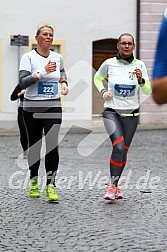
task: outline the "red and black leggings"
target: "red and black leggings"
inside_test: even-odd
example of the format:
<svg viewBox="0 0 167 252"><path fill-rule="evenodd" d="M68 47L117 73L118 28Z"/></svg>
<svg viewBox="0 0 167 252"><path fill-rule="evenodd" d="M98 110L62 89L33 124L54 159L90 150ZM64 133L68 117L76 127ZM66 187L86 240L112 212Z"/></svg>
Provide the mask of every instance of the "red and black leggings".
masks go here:
<svg viewBox="0 0 167 252"><path fill-rule="evenodd" d="M111 109L105 109L103 112L103 119L104 125L112 143L112 147L113 147L110 160L110 167L111 183L117 186L120 177L126 164L127 158L127 153L132 140L138 125L138 116L123 116L119 115L115 110L115 112Z"/></svg>

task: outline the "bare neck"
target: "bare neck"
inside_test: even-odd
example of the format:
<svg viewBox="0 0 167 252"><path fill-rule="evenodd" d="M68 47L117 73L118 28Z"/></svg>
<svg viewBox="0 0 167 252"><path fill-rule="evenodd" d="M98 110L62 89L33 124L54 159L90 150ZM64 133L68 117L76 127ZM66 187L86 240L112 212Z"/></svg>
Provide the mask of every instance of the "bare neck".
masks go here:
<svg viewBox="0 0 167 252"><path fill-rule="evenodd" d="M41 55L45 57L48 57L50 53L50 50L48 49L44 49L40 47L37 47L37 52Z"/></svg>

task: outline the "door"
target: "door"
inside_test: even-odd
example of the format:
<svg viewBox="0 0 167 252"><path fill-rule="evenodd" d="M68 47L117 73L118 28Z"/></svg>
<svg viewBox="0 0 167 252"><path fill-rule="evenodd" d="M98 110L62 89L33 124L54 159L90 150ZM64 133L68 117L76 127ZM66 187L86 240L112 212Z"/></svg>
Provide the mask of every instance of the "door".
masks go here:
<svg viewBox="0 0 167 252"><path fill-rule="evenodd" d="M116 46L117 42L117 40L113 39L109 39L105 40L102 40L94 42L93 53L93 61L92 63L94 71L93 76L94 77L95 72L96 72L102 63L103 62L107 59L115 56L117 52ZM93 85L92 90L93 97L92 98L92 110L93 116L97 116L102 112L103 108L104 101L101 95L94 84L94 82L91 84ZM105 83L104 86L106 86Z"/></svg>

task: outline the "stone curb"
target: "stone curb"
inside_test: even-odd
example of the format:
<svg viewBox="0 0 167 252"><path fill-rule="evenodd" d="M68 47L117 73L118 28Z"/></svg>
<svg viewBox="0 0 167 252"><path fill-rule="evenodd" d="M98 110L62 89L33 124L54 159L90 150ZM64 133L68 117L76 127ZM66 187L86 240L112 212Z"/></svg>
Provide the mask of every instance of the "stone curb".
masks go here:
<svg viewBox="0 0 167 252"><path fill-rule="evenodd" d="M83 127L74 126L70 127L61 126L60 135L61 133L63 134L67 132L70 134L78 134L89 133L92 131L95 133L101 133L106 132L102 122L101 122L99 126L99 123L92 125L88 124ZM167 125L165 124L154 124L140 125L139 123L137 130L165 130L167 129ZM15 136L19 135L19 131L18 128L13 128L15 129L0 129L0 136Z"/></svg>

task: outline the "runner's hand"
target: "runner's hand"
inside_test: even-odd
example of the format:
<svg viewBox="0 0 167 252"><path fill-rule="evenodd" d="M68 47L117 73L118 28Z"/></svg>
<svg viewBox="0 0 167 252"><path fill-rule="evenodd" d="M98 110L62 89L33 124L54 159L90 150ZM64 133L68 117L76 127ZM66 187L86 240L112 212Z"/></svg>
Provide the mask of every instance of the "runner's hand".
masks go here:
<svg viewBox="0 0 167 252"><path fill-rule="evenodd" d="M63 95L67 95L69 91L68 87L64 81L61 85L61 94Z"/></svg>
<svg viewBox="0 0 167 252"><path fill-rule="evenodd" d="M54 62L49 61L47 65L45 66L45 70L48 75L50 73L56 71L56 63Z"/></svg>
<svg viewBox="0 0 167 252"><path fill-rule="evenodd" d="M138 83L141 84L142 82L142 71L138 68L135 69L137 80L138 78Z"/></svg>
<svg viewBox="0 0 167 252"><path fill-rule="evenodd" d="M106 100L110 100L112 97L112 93L110 91L106 91L103 95L103 99Z"/></svg>

